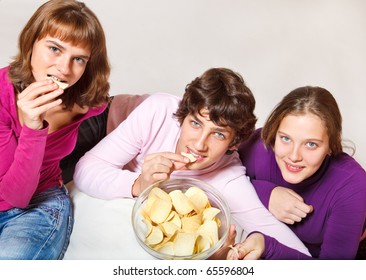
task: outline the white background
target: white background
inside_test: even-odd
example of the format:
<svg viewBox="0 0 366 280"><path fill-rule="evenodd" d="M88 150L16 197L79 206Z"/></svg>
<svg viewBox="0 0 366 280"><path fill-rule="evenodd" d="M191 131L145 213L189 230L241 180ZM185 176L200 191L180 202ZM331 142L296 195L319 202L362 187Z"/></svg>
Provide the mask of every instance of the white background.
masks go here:
<svg viewBox="0 0 366 280"><path fill-rule="evenodd" d="M333 93L338 102L343 115L344 139L353 141L356 146L355 158L366 168L366 149L365 114L366 98L365 86L366 62L366 1L362 0L201 0L102 0L84 0L86 4L97 14L104 27L108 42L108 50L112 67L111 84L111 95L126 93L151 93L159 90L182 96L186 84L211 67L228 67L242 74L248 85L252 89L257 101L256 113L258 117L258 127L262 125L269 112L285 94L297 87L307 85L323 86ZM17 51L17 37L24 25L39 5L46 1L36 0L0 0L0 67L6 66Z"/></svg>

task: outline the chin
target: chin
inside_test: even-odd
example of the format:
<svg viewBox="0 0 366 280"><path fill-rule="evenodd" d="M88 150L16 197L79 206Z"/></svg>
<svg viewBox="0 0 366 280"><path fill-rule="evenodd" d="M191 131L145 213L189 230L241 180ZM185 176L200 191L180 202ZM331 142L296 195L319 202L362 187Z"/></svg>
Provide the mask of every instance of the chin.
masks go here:
<svg viewBox="0 0 366 280"><path fill-rule="evenodd" d="M304 180L303 176L299 176L294 174L288 174L288 171L283 177L286 182L292 184L297 184L303 181Z"/></svg>

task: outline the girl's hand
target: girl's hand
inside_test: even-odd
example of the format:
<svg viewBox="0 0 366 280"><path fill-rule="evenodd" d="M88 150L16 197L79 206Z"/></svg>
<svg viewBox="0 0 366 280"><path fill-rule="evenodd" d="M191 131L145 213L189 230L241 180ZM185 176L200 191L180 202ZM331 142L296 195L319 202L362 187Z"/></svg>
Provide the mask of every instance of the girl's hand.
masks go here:
<svg viewBox="0 0 366 280"><path fill-rule="evenodd" d="M178 154L170 152L162 152L148 155L145 157L144 162L142 166L142 170L141 174L135 182L133 186L132 191L133 196L137 196L145 189L149 186L158 181L165 180L169 178L171 173L175 170L180 169L190 162L188 158Z"/></svg>
<svg viewBox="0 0 366 280"><path fill-rule="evenodd" d="M243 241L244 242L235 245L235 247L228 252L227 257L228 260L257 260L261 258L263 254L265 249L265 245L264 236L260 233L254 233L250 235Z"/></svg>
<svg viewBox="0 0 366 280"><path fill-rule="evenodd" d="M64 91L57 86L52 80L48 79L43 81L35 82L28 86L27 88L17 95L17 105L19 113L19 116L21 123L32 129L43 129L43 124L44 118L47 111L61 104L62 100L58 98Z"/></svg>
<svg viewBox="0 0 366 280"><path fill-rule="evenodd" d="M287 188L279 186L273 189L270 197L268 209L277 219L285 223L290 224L294 224L295 222L299 222L303 219L310 213L313 211L313 207L305 203L302 197L292 190Z"/></svg>

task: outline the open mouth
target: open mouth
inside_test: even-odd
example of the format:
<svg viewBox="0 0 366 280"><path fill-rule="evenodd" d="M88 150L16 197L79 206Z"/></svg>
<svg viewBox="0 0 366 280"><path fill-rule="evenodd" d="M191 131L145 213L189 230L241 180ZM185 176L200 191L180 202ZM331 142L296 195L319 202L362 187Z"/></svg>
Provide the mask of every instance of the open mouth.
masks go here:
<svg viewBox="0 0 366 280"><path fill-rule="evenodd" d="M58 78L50 74L47 74L47 76L51 78L55 81L62 82L62 83L66 83L66 81L62 80L61 80Z"/></svg>
<svg viewBox="0 0 366 280"><path fill-rule="evenodd" d="M187 157L194 159L192 160L191 161L191 162L196 161L200 162L201 161L202 161L204 157L193 152L192 150L188 149L186 153L184 154L188 155Z"/></svg>
<svg viewBox="0 0 366 280"><path fill-rule="evenodd" d="M60 88L65 89L70 85L66 83L66 81L61 80L54 76L49 74L46 75L51 78Z"/></svg>

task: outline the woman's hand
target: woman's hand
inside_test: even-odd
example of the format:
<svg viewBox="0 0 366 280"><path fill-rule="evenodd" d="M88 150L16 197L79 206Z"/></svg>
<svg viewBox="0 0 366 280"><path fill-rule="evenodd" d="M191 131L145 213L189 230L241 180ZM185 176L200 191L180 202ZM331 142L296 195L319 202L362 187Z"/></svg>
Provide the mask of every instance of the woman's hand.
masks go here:
<svg viewBox="0 0 366 280"><path fill-rule="evenodd" d="M62 100L58 98L63 92L52 80L48 79L43 81L35 82L28 86L27 88L17 95L17 105L19 113L19 116L21 123L32 129L43 129L43 124L44 118L47 111L61 104Z"/></svg>
<svg viewBox="0 0 366 280"><path fill-rule="evenodd" d="M141 174L135 182L133 186L132 192L133 196L137 196L145 189L149 186L158 181L164 180L168 179L171 173L175 170L183 168L186 164L190 162L188 158L184 156L175 153L169 152L163 152L151 154L146 156L143 163L142 168Z"/></svg>
<svg viewBox="0 0 366 280"><path fill-rule="evenodd" d="M265 249L265 245L264 236L260 233L253 233L250 235L241 243L236 244L235 247L230 250L227 255L227 260L257 260L261 258L263 254Z"/></svg>
<svg viewBox="0 0 366 280"><path fill-rule="evenodd" d="M290 224L294 224L295 222L299 222L306 217L309 213L313 212L313 207L305 203L302 197L292 190L287 188L278 186L272 190L270 198L268 207L270 212L279 220L285 223Z"/></svg>

